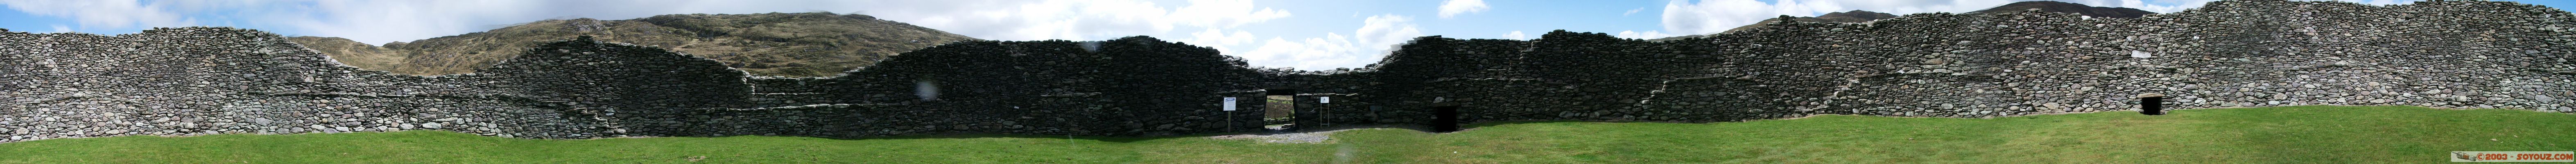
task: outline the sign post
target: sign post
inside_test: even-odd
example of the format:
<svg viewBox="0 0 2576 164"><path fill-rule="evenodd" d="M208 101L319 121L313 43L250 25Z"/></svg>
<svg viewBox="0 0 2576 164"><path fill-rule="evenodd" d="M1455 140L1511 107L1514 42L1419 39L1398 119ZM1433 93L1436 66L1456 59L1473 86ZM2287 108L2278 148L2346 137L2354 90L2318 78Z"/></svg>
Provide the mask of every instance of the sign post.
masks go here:
<svg viewBox="0 0 2576 164"><path fill-rule="evenodd" d="M1326 96L1318 96L1319 103L1324 106L1316 110L1320 118L1315 119L1323 125L1329 126L1331 123L1330 119L1332 118L1330 115L1332 107L1329 103L1330 103L1330 97Z"/></svg>
<svg viewBox="0 0 2576 164"><path fill-rule="evenodd" d="M1231 115L1231 111L1235 111L1236 106L1235 101L1238 99L1235 97L1224 97L1220 103L1222 107L1222 111L1227 111L1225 112L1220 112L1220 117L1224 117L1227 120L1223 126L1227 127L1227 130L1230 132L1235 130L1235 121Z"/></svg>

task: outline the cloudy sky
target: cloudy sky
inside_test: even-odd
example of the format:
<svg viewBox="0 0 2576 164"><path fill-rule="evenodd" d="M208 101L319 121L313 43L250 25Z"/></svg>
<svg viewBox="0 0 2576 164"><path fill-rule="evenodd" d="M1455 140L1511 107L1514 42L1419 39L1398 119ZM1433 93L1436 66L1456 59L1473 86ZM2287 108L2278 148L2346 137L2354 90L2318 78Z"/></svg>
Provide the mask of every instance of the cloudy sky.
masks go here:
<svg viewBox="0 0 2576 164"><path fill-rule="evenodd" d="M153 27L228 26L263 30L293 36L342 37L373 44L423 39L489 30L511 24L550 19L590 18L610 20L631 19L663 14L712 13L826 12L869 15L983 39L1004 40L1097 40L1143 35L1215 48L1226 54L1243 57L1256 66L1291 67L1306 70L1359 67L1377 61L1389 47L1417 36L1438 35L1453 38L1531 39L1551 30L1609 33L1628 38L1652 38L1717 32L1780 15L1811 16L1840 11L1865 10L1898 14L1972 11L2023 0L1577 0L1548 1L1500 0L905 0L645 0L620 1L460 0L315 1L311 0L175 1L119 0L0 0L9 11L0 12L0 28L30 32L77 32L103 34L126 34ZM2167 13L2198 7L2210 0L2060 0L2096 6L2125 7ZM2368 4L2405 4L2414 0L2340 0ZM2532 0L2522 2L2562 7L2572 2Z"/></svg>

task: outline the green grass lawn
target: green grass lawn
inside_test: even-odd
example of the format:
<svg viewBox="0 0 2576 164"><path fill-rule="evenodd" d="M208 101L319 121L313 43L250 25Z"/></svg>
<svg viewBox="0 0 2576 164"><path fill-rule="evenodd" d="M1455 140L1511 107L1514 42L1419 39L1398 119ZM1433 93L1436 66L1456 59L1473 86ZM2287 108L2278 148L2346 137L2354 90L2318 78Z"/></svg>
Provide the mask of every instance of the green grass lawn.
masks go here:
<svg viewBox="0 0 2576 164"><path fill-rule="evenodd" d="M2426 163L2447 162L2448 151L2576 151L2576 115L2518 110L2453 110L2398 106L2298 106L2284 107L2182 110L2156 117L2127 112L2029 116L1985 119L1913 118L1829 115L1801 119L1710 123L1642 123L1544 122L1479 124L1464 132L1437 134L1401 129L1362 129L1335 133L1332 141L1321 144L1283 144L1244 140L1224 140L1195 136L1143 138L1038 136L978 136L900 137L855 140L756 136L700 138L683 137L570 140L510 139L440 131L278 135L224 135L185 137L134 136L0 143L0 163L674 163L701 162L734 163L1539 163Z"/></svg>

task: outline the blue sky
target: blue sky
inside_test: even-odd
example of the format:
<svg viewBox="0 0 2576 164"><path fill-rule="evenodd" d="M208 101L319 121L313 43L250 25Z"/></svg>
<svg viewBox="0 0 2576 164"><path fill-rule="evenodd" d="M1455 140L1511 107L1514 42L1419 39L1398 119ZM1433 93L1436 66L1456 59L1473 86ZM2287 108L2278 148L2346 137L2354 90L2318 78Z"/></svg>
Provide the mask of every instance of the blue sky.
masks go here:
<svg viewBox="0 0 2576 164"><path fill-rule="evenodd" d="M0 14L0 28L30 32L76 32L114 35L132 33L153 27L224 26L264 30L286 35L340 37L375 44L478 32L513 24L550 19L589 18L615 20L666 14L710 13L827 12L870 15L983 39L1008 40L1098 40L1141 35L1215 48L1228 55L1243 57L1256 66L1297 68L1305 70L1358 67L1377 61L1389 47L1419 36L1438 35L1451 38L1530 39L1552 30L1609 33L1630 39L1711 33L1780 15L1811 16L1832 12L1863 10L1900 14L1931 12L1966 12L2024 0L1585 0L1581 1L1489 0L637 0L631 1L545 0L338 1L330 0L161 1L157 0L0 0L9 11ZM2096 6L2138 8L2163 14L2197 7L2211 0L2059 0ZM2404 4L2413 0L2339 0L2367 4ZM2569 1L2531 0L2517 2L2550 6L2576 5Z"/></svg>

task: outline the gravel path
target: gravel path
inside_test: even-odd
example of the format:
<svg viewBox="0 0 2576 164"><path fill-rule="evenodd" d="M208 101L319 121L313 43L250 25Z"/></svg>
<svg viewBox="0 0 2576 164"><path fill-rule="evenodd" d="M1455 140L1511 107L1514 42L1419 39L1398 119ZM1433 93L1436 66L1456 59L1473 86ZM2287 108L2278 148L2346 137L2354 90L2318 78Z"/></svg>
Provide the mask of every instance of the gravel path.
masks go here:
<svg viewBox="0 0 2576 164"><path fill-rule="evenodd" d="M1341 131L1354 130L1352 129L1342 129L1338 130L1290 133L1260 134L1247 134L1235 135L1213 136L1209 138L1218 139L1257 139L1265 142L1276 143L1316 144L1323 143L1330 139L1330 134ZM1366 129L1364 128L1353 128L1356 129Z"/></svg>

